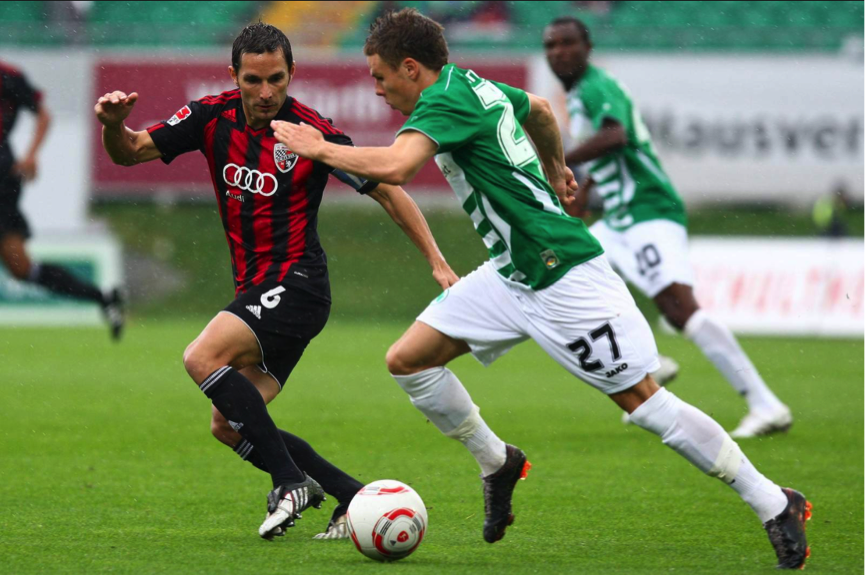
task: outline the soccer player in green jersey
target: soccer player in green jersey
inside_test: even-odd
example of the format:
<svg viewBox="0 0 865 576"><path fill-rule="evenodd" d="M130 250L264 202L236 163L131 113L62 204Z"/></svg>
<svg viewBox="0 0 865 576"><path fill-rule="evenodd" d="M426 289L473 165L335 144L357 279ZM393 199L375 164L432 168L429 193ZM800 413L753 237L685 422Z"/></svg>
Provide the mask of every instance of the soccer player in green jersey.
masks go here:
<svg viewBox="0 0 865 576"><path fill-rule="evenodd" d="M440 25L409 8L382 16L374 22L364 48L377 94L408 118L391 146L376 148L337 147L326 142L314 127L273 122L276 138L296 153L368 179L396 184L407 183L433 156L489 250L490 260L435 299L387 353L388 369L415 405L443 434L464 444L481 466L485 500L484 539L491 543L501 539L514 518L511 503L514 486L529 471L526 456L518 447L505 444L486 424L461 381L444 365L468 352L487 365L514 346L531 338L569 372L606 394L629 414L634 423L648 430L706 474L720 479L737 491L764 522L783 566L802 566L807 552L803 522L810 506L799 492L781 488L757 471L726 432L713 419L658 386L649 374L657 367L657 352L651 331L621 279L613 272L600 246L581 221L568 216L562 208L573 202L576 183L566 166L560 135L548 101L448 63L448 49Z"/></svg>
<svg viewBox="0 0 865 576"><path fill-rule="evenodd" d="M577 217L582 215L589 188L593 186L603 200L603 219L591 226L591 231L603 246L608 258L624 277L654 301L666 319L695 343L749 405L749 412L730 436L736 438L748 438L788 429L792 423L791 412L768 387L729 329L700 309L693 292L694 277L688 259L687 220L684 206L659 162L646 127L628 92L620 82L589 62L592 46L587 27L575 17L564 17L554 20L544 31L544 47L549 65L566 90L571 134L580 143L565 156L569 166L582 165L588 177L569 212Z"/></svg>

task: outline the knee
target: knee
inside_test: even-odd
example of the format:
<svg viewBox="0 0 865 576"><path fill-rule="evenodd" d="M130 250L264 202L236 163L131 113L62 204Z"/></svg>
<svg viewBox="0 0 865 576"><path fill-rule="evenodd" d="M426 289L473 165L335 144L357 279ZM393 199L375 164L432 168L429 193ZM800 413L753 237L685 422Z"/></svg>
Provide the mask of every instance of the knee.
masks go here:
<svg viewBox="0 0 865 576"><path fill-rule="evenodd" d="M183 363L186 370L190 377L199 385L215 369L219 366L214 367L212 362L201 346L198 339L197 339L188 345L183 354Z"/></svg>
<svg viewBox="0 0 865 576"><path fill-rule="evenodd" d="M684 327L690 315L683 314L680 310L674 308L672 309L668 309L661 311L664 317L670 325L680 332L684 330Z"/></svg>
<svg viewBox="0 0 865 576"><path fill-rule="evenodd" d="M686 325L690 319L698 309L698 307L687 302L675 301L668 301L661 307L661 311L665 319L676 329L680 332L684 330Z"/></svg>
<svg viewBox="0 0 865 576"><path fill-rule="evenodd" d="M29 280L30 272L30 265L27 260L14 258L6 262L7 268L11 275L19 281L25 281Z"/></svg>
<svg viewBox="0 0 865 576"><path fill-rule="evenodd" d="M389 349L386 355L385 361L390 374L398 376L406 376L420 371L417 362L405 351L400 342L395 342Z"/></svg>

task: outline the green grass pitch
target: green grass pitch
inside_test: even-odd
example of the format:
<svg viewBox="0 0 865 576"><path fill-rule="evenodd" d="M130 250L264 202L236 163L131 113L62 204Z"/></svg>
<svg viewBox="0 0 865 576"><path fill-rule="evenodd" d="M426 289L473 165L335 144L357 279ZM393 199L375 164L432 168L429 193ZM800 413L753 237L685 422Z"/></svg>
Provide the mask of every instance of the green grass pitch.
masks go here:
<svg viewBox="0 0 865 576"><path fill-rule="evenodd" d="M334 322L315 340L271 411L277 424L308 439L319 451L365 482L390 477L410 483L429 507L430 527L416 554L396 564L378 564L361 556L348 541L321 542L310 539L325 527L333 502L320 511L310 510L284 538L268 543L257 536L270 480L210 437L208 402L187 377L181 363L182 351L204 326L204 320L133 322L123 343L113 346L101 329L3 329L0 333L0 417L0 573L397 573L773 573L774 555L758 520L732 490L698 472L649 433L620 424L617 408L600 394L568 375L532 343L524 344L486 370L469 357L452 365L499 436L525 449L535 468L515 492L516 521L503 541L491 546L481 540L482 496L477 467L462 446L441 436L412 406L384 369L384 352L405 325ZM816 508L808 529L812 552L809 573L863 573L863 342L744 338L743 343L769 383L792 408L796 421L789 434L739 443L760 470L778 482L804 491ZM731 429L744 413L744 404L687 340L659 335L659 349L681 361L682 373L671 389Z"/></svg>

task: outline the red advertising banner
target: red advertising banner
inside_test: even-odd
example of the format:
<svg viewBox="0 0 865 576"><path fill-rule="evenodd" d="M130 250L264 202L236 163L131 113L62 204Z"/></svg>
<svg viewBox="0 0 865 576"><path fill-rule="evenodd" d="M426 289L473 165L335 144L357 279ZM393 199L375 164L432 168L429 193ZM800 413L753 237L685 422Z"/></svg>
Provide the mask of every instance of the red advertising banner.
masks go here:
<svg viewBox="0 0 865 576"><path fill-rule="evenodd" d="M131 128L139 130L170 117L190 101L235 88L229 76L227 60L206 60L178 62L175 58L160 60L108 60L95 63L95 98L113 90L139 93L139 99L126 124ZM296 75L289 87L289 94L328 117L359 146L389 145L406 118L392 109L374 93L373 81L363 60L298 63ZM203 154L192 153L182 156L167 166L159 162L131 167L113 165L101 147L100 126L94 121L92 182L97 198L152 195L194 198L212 193L211 181ZM468 62L458 64L472 69L481 76L524 88L528 85L526 65L522 60L511 63ZM429 191L444 191L449 189L434 163L430 162L416 177L408 188ZM348 187L333 185L333 190L348 191Z"/></svg>

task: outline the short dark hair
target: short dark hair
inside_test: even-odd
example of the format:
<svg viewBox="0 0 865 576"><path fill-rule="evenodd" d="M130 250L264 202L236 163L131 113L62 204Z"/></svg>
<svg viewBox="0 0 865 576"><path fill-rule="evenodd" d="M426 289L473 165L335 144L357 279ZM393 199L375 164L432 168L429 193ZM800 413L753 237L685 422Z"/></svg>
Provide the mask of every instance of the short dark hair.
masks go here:
<svg viewBox="0 0 865 576"><path fill-rule="evenodd" d="M556 18L550 22L549 26L570 24L575 26L582 35L585 43L589 44L591 43L589 30L585 23L576 17L570 16L562 16Z"/></svg>
<svg viewBox="0 0 865 576"><path fill-rule="evenodd" d="M421 14L414 8L405 8L399 11L391 11L379 17L371 24L364 48L364 53L368 56L377 55L393 68L397 68L405 58L412 58L431 70L438 71L448 63L448 47L443 32L443 26L431 19Z"/></svg>
<svg viewBox="0 0 865 576"><path fill-rule="evenodd" d="M261 54L274 52L281 50L285 58L289 71L293 62L293 57L290 42L284 33L274 26L262 22L258 22L245 27L236 38L233 43L231 61L236 73L240 68L240 64L243 54L250 53Z"/></svg>

